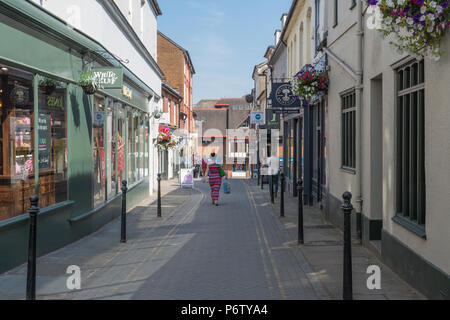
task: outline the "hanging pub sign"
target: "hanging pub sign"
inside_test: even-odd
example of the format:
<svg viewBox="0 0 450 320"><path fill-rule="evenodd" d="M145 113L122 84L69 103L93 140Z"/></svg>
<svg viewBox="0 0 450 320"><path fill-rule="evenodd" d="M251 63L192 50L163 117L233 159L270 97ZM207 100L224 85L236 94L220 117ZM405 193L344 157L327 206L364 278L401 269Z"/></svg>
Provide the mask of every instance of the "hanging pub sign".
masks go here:
<svg viewBox="0 0 450 320"><path fill-rule="evenodd" d="M293 113L299 113L300 108L301 104L299 99L295 95L293 92L291 83L287 82L283 82L281 83L272 83L272 87L271 100L272 103L271 108L274 112L279 114L282 113L286 114Z"/></svg>
<svg viewBox="0 0 450 320"><path fill-rule="evenodd" d="M266 124L265 128L268 129L280 129L280 113L276 113L275 110L269 108L267 109L266 110Z"/></svg>
<svg viewBox="0 0 450 320"><path fill-rule="evenodd" d="M121 89L123 84L123 69L119 67L112 67L108 68L107 67L103 68L94 68L92 69L94 76L102 87L106 89Z"/></svg>

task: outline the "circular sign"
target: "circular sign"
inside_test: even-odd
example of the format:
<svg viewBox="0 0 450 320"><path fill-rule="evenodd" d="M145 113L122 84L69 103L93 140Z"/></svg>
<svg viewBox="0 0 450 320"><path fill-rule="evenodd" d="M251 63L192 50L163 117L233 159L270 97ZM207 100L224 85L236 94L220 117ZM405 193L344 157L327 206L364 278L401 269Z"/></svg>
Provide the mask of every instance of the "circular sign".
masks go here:
<svg viewBox="0 0 450 320"><path fill-rule="evenodd" d="M255 114L255 119L259 121L259 119L260 121L262 117L261 114Z"/></svg>
<svg viewBox="0 0 450 320"><path fill-rule="evenodd" d="M284 84L279 87L278 88L275 93L275 97L278 103L285 106L289 106L295 102L296 98L293 93L292 90L291 84L286 83L288 84Z"/></svg>

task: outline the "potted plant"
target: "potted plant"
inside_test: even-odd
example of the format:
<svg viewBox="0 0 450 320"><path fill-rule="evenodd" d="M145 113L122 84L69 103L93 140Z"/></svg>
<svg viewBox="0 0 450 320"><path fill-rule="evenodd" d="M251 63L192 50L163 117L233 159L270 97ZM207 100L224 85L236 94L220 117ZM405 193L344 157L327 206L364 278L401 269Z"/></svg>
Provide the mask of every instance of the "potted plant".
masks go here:
<svg viewBox="0 0 450 320"><path fill-rule="evenodd" d="M54 91L56 88L56 86L57 82L51 78L45 77L43 79L39 81L39 85L44 91L46 95L51 95Z"/></svg>
<svg viewBox="0 0 450 320"><path fill-rule="evenodd" d="M389 43L396 48L401 55L404 51L417 58L425 56L438 62L443 52L440 48L440 42L443 35L450 26L450 5L449 1L443 0L424 1L424 0L398 1L388 0L361 0L366 2L372 6L371 10L375 15L379 22L376 27L384 36L393 35L395 40Z"/></svg>
<svg viewBox="0 0 450 320"><path fill-rule="evenodd" d="M81 73L79 83L83 90L86 94L91 95L95 93L99 88L101 88L95 76L93 71L89 69L89 70L84 71Z"/></svg>

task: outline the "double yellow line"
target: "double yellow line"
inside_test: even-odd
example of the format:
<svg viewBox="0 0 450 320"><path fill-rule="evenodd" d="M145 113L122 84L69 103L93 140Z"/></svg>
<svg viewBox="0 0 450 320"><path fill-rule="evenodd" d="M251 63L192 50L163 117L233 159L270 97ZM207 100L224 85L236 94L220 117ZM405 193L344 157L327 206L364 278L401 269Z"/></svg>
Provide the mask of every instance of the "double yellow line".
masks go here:
<svg viewBox="0 0 450 320"><path fill-rule="evenodd" d="M257 223L255 226L259 244L260 244L260 250L262 257L263 262L266 276L266 281L267 279L269 285L269 289L272 295L273 289L270 280L270 276L267 265L265 261L265 256L260 234L262 235L267 253L268 256L271 263L273 272L275 276L277 282L278 288L283 299L286 300L286 295L285 290L282 284L280 276L274 259L268 241L256 203L253 196L250 192L247 183L243 182L245 186L249 200L250 200L253 210L257 219Z"/></svg>
<svg viewBox="0 0 450 320"><path fill-rule="evenodd" d="M179 227L197 210L200 204L205 198L205 195L200 189L194 188L192 189L199 191L202 197L192 209L174 226L171 229L159 242L153 249L150 255L143 260L127 275L125 279L121 281L119 285L115 287L113 291L114 293L118 290L136 273L133 279L133 282L143 270L142 266L146 263L152 261L162 250L166 244L170 241L169 237L173 234L174 236L178 231Z"/></svg>

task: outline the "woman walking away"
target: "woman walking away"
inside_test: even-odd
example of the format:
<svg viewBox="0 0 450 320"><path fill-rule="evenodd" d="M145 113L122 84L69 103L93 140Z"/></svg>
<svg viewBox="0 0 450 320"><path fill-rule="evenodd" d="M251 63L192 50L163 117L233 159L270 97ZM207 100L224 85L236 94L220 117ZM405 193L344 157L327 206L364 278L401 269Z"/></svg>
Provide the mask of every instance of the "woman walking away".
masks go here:
<svg viewBox="0 0 450 320"><path fill-rule="evenodd" d="M221 185L222 179L221 171L221 167L220 165L216 163L216 155L215 153L211 153L211 158L212 162L207 166L206 173L204 179L206 182L206 178L209 174L209 182L211 190L211 196L212 204L218 206L219 193Z"/></svg>

